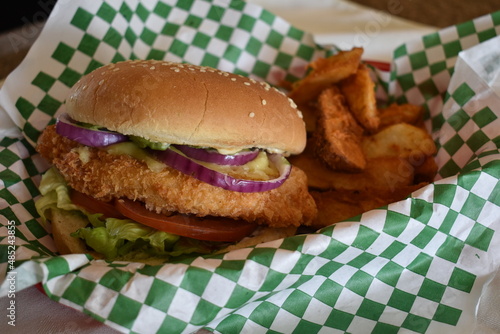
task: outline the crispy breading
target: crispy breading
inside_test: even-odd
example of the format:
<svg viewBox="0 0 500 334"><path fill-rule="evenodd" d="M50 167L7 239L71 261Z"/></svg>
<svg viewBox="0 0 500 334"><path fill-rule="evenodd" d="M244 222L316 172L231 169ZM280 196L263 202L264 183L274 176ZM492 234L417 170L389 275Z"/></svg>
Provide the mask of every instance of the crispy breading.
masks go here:
<svg viewBox="0 0 500 334"><path fill-rule="evenodd" d="M369 68L361 62L356 72L356 73L339 83L340 88L345 97L350 110L363 128L371 132L374 132L378 129L380 122L376 101L375 92L375 84L370 76Z"/></svg>
<svg viewBox="0 0 500 334"><path fill-rule="evenodd" d="M358 124L346 106L345 99L338 87L333 86L324 90L319 97L319 109L320 113L317 120L316 129L312 137L313 149L317 157L323 161L328 166L336 171L361 172L366 166L366 160L361 146L363 130Z"/></svg>
<svg viewBox="0 0 500 334"><path fill-rule="evenodd" d="M144 202L148 209L158 212L177 212L202 216L211 215L253 221L275 227L296 226L311 223L317 212L315 203L308 191L306 177L300 169L293 167L289 178L279 187L270 191L254 193L242 193L225 190L200 181L167 166L160 172L151 171L145 163L126 155L112 155L101 149L89 148L86 157L82 160L76 148L82 146L57 134L52 125L43 132L38 142L37 149L43 157L56 166L72 188L101 200L124 197Z"/></svg>

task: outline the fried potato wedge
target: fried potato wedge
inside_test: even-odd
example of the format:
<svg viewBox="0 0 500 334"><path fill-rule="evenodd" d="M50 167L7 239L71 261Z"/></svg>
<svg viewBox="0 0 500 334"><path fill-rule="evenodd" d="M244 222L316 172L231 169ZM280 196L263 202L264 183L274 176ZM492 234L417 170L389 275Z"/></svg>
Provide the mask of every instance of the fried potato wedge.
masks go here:
<svg viewBox="0 0 500 334"><path fill-rule="evenodd" d="M319 109L318 111L317 103L307 103L305 104L301 104L297 105L298 110L300 110L303 116L303 118L306 128L307 133L313 133L316 129L316 125L318 117L320 113Z"/></svg>
<svg viewBox="0 0 500 334"><path fill-rule="evenodd" d="M431 136L423 129L407 123L398 123L385 128L373 135L364 137L362 144L363 150L367 159L372 159L382 157L398 157L413 160L419 160L423 157L433 156L436 152L436 146Z"/></svg>
<svg viewBox="0 0 500 334"><path fill-rule="evenodd" d="M303 79L291 84L289 97L293 99L302 111L309 136L305 150L299 155L289 157L289 161L307 174L309 191L314 198L318 211L317 217L311 227L318 228L331 225L362 213L403 199L413 192L433 181L438 169L434 156L437 150L431 135L427 131L423 123L424 107L408 104L392 104L382 107L377 105L375 93L375 82L367 65L361 62L363 48L355 48L350 51L343 51L331 57L318 59L309 64L309 72Z"/></svg>
<svg viewBox="0 0 500 334"><path fill-rule="evenodd" d="M312 139L313 149L316 156L328 166L334 170L352 172L358 172L363 170L366 166L366 161L361 144L363 136L363 130L356 121L346 106L344 97L336 86L332 86L321 93L318 101L320 113L317 120L316 130L313 135Z"/></svg>
<svg viewBox="0 0 500 334"><path fill-rule="evenodd" d="M364 128L370 132L374 132L378 129L380 122L379 113L377 107L375 93L375 84L372 79L368 67L361 62L356 72L356 73L350 76L346 79L340 82L339 86L346 99L349 108L357 120Z"/></svg>
<svg viewBox="0 0 500 334"><path fill-rule="evenodd" d="M334 171L329 168L316 158L310 147L306 147L306 150L300 155L289 157L289 161L294 165L301 169L306 173L308 180L308 185L310 189L319 190L342 189L364 191L371 188L384 189L391 191L399 187L407 186L412 184L414 179L414 167L407 160L396 157L383 157L367 160L366 169L361 173L353 173Z"/></svg>
<svg viewBox="0 0 500 334"><path fill-rule="evenodd" d="M438 166L433 156L425 157L424 161L410 161L415 168L414 173L414 183L426 182L430 183L433 182L438 170Z"/></svg>
<svg viewBox="0 0 500 334"><path fill-rule="evenodd" d="M413 192L428 184L426 183L421 183L398 188L393 191L389 191L381 189L370 189L362 192L351 190L331 190L322 192L318 191L310 191L318 208L318 215L312 223L313 228L320 228L328 226L359 215L367 211L382 207L394 202L402 200L406 198Z"/></svg>
<svg viewBox="0 0 500 334"><path fill-rule="evenodd" d="M318 97L322 90L333 84L337 83L353 74L357 71L361 58L363 52L363 48L353 48L352 50L346 51L341 51L334 55L327 58L320 58L314 61L309 64L311 71L302 79L293 84L289 97L299 105L313 100Z"/></svg>
<svg viewBox="0 0 500 334"><path fill-rule="evenodd" d="M388 106L384 108L379 108L380 125L380 129L384 128L388 126L400 123L406 123L419 126L422 121L423 117L423 108L420 106L409 104L399 104L393 103Z"/></svg>

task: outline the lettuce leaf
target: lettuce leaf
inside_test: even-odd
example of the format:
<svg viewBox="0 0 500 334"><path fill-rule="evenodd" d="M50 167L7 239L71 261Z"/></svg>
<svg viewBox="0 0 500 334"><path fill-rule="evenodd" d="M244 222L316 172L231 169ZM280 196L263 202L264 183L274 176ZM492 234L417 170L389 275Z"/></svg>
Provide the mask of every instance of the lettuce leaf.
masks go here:
<svg viewBox="0 0 500 334"><path fill-rule="evenodd" d="M72 233L71 236L83 239L89 247L104 255L107 260L113 260L119 258L123 260L146 259L152 257L158 257L166 259L186 254L195 253L208 254L214 250L214 243L201 241L183 237L148 227L129 219L104 218L98 213L94 214L87 212L71 202L70 195L70 189L61 174L53 167L43 175L39 189L42 196L35 202L35 206L44 223L49 219L49 210L77 210L83 213L90 222L87 226Z"/></svg>
<svg viewBox="0 0 500 334"><path fill-rule="evenodd" d="M151 255L160 256L168 256L170 250L180 237L176 235L153 229L130 220L124 219L107 218L105 222L104 226L95 226L83 228L71 234L72 236L81 238L86 241L87 245L99 253L103 254L107 259L113 259L120 256L123 256L132 251L137 252L145 252Z"/></svg>
<svg viewBox="0 0 500 334"><path fill-rule="evenodd" d="M52 209L75 210L80 210L77 206L72 203L69 194L69 189L64 179L54 166L43 174L39 188L42 197L35 201L35 207L41 218L44 223L47 221L47 210Z"/></svg>

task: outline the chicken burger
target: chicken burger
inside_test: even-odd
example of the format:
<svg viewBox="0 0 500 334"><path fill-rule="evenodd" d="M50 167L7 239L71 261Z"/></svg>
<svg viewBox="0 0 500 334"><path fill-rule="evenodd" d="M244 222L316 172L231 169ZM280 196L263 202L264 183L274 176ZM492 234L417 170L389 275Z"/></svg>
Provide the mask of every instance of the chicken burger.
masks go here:
<svg viewBox="0 0 500 334"><path fill-rule="evenodd" d="M305 174L287 161L286 156L302 152L306 143L306 133L301 114L293 102L280 91L263 82L211 68L164 61L122 61L101 67L81 78L72 88L66 100L64 112L60 114L55 124L47 127L38 140L37 151L53 166L43 176L40 186L41 198L35 203L43 220L50 220L56 247L61 253L89 252L107 259L144 259L152 257L167 258L188 253L207 253L261 235L266 235L263 240L291 235L299 225L308 225L316 215L316 206L308 191Z"/></svg>

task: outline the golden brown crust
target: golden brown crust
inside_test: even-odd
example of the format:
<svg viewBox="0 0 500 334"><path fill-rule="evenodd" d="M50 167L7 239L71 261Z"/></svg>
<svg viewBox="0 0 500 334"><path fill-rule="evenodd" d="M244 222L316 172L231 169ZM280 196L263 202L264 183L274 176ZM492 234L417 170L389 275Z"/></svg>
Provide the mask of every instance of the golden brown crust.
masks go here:
<svg viewBox="0 0 500 334"><path fill-rule="evenodd" d="M354 74L357 69L363 53L363 48L353 48L352 50L346 51L339 51L336 55L326 58L319 58L309 64L311 71L302 79L292 84L292 90L289 95L297 104L302 105L317 98L317 97L324 89L345 79Z"/></svg>
<svg viewBox="0 0 500 334"><path fill-rule="evenodd" d="M360 63L356 73L339 83L341 91L345 96L350 110L359 123L363 126L363 128L371 132L377 131L380 123L379 115L376 102L375 89L375 84L371 78L368 67L364 63Z"/></svg>
<svg viewBox="0 0 500 334"><path fill-rule="evenodd" d="M233 150L255 147L293 154L300 153L305 146L306 137L305 126L300 113L293 102L284 94L266 84L241 76L206 67L161 61L149 60L147 61L126 61L101 67L83 78L73 86L66 103L67 111L71 117L79 121L99 125L124 134L140 136L150 140L165 143L184 144Z"/></svg>
<svg viewBox="0 0 500 334"><path fill-rule="evenodd" d="M344 97L336 86L332 86L321 93L318 101L320 113L316 123L316 129L311 140L315 153L326 165L335 170L351 172L358 172L363 170L366 166L366 160L361 146L363 130L356 121L347 107Z"/></svg>
<svg viewBox="0 0 500 334"><path fill-rule="evenodd" d="M84 163L74 148L81 145L58 135L52 126L45 130L39 140L37 149L43 156L57 167L72 188L101 200L123 197L144 202L149 209L159 212L166 211L175 211L203 216L212 215L257 222L275 227L294 226L310 223L317 213L314 202L308 191L306 177L303 171L294 167L289 178L279 187L271 191L255 193L242 193L225 190L197 180L168 167L160 172L151 171L146 164L126 155L112 155L103 150L89 147L88 162Z"/></svg>

